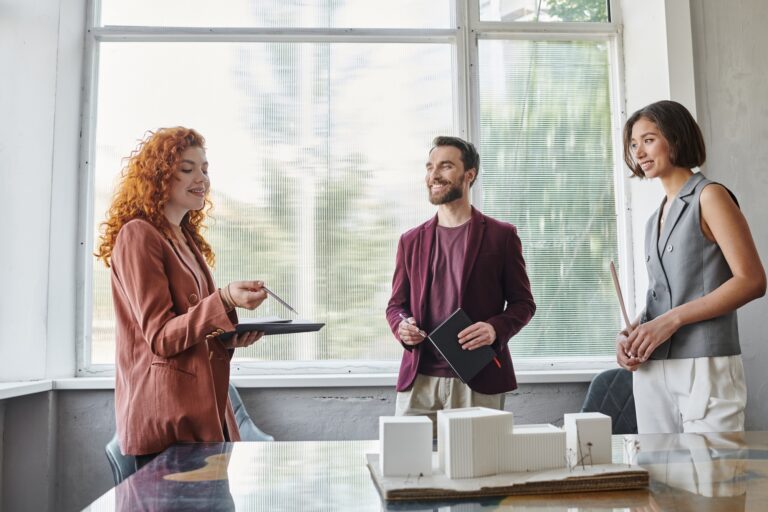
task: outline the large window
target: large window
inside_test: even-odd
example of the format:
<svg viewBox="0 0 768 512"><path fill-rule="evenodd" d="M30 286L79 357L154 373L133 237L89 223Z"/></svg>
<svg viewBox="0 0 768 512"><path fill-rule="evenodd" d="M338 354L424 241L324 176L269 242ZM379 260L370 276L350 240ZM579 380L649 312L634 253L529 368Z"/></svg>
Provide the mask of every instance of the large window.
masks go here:
<svg viewBox="0 0 768 512"><path fill-rule="evenodd" d="M613 353L613 339L618 326L615 321L616 301L606 271L610 260L617 258L617 229L613 175L614 163L609 83L610 71L607 45L604 41L500 40L481 40L479 44L480 98L480 152L484 159L483 206L486 213L519 226L527 259L527 268L538 308L534 319L515 339L511 346L513 356L536 358L569 358L583 356L607 356Z"/></svg>
<svg viewBox="0 0 768 512"><path fill-rule="evenodd" d="M618 320L606 262L618 258L615 130L617 111L614 58L617 32L603 0L462 0L378 1L327 0L137 1L104 0L95 6L89 41L93 78L86 115L92 203L86 216L95 242L123 161L147 130L183 124L197 129L207 138L214 207L206 235L218 256L214 276L219 285L238 279L263 279L305 317L327 323L319 333L268 338L237 354L241 368L275 369L292 364L312 365L318 372L331 367L393 368L401 354L384 319L399 234L434 215L423 184L424 163L434 135L456 134L475 141L481 152L481 179L473 190L473 202L486 213L518 225L538 308L534 321L510 343L518 366L543 357L548 361L610 356ZM114 330L109 273L100 262L89 261L82 368L88 371L114 363ZM287 311L270 299L251 316L286 316Z"/></svg>

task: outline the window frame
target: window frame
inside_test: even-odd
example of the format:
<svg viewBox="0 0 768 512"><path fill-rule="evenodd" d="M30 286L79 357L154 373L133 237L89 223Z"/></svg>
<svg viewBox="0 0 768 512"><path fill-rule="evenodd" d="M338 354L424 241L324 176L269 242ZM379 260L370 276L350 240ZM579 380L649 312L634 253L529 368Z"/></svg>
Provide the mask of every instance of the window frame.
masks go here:
<svg viewBox="0 0 768 512"><path fill-rule="evenodd" d="M496 22L480 20L479 0L469 0L466 24L471 29L472 41L467 46L471 77L468 111L470 124L468 128L472 142L480 141L480 109L471 107L480 103L478 39L499 40L573 40L604 41L608 44L611 100L611 129L613 144L615 207L618 240L619 278L623 296L631 319L635 314L634 299L635 294L634 269L630 199L630 188L623 171L625 166L623 159L621 129L626 118L624 82L624 67L620 0L607 0L610 21L606 23L566 22ZM516 370L535 371L604 369L614 367L616 362L614 357L546 358L528 358L515 360ZM473 205L482 210L482 179L471 192Z"/></svg>
<svg viewBox="0 0 768 512"><path fill-rule="evenodd" d="M100 0L88 0L85 32L80 160L81 198L78 219L79 258L77 280L76 364L78 377L114 376L114 364L90 364L93 284L94 210L94 192L95 170L90 163L94 161L99 50L101 42L265 42L386 43L450 43L453 47L454 74L453 79L454 96L453 115L457 134L472 141L479 141L479 115L478 39L601 40L609 45L612 128L614 147L614 183L619 255L622 287L626 298L634 297L632 240L628 185L624 178L620 129L624 116L623 65L619 0L608 0L612 21L605 23L563 22L502 22L480 21L479 0L449 0L453 27L440 29L245 28L152 27L98 26ZM399 360L319 360L315 361L232 361L232 376L283 375L390 375L398 373ZM586 357L580 358L527 358L515 360L517 372L580 372L616 366L613 357ZM472 193L472 203L482 210L481 181Z"/></svg>

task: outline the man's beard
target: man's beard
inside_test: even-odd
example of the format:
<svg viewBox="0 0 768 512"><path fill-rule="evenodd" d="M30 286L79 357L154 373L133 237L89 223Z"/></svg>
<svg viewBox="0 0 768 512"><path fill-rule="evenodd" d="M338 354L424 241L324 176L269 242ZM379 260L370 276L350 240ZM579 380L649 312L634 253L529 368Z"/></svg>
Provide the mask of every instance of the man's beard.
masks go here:
<svg viewBox="0 0 768 512"><path fill-rule="evenodd" d="M461 198L463 197L463 192L460 186L452 183L442 182L438 182L441 184L448 185L448 188L440 195L433 195L430 189L428 189L429 201L434 205L446 204Z"/></svg>

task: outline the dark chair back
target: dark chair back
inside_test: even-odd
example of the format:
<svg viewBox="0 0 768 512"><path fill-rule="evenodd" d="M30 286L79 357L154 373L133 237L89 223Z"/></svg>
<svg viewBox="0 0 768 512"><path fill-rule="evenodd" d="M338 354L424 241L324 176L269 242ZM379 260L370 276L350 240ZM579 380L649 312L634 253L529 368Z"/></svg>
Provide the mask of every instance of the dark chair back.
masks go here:
<svg viewBox="0 0 768 512"><path fill-rule="evenodd" d="M116 432L107 444L105 448L107 458L111 467L114 483L116 485L120 484L123 480L135 472L135 457L130 455L123 455L120 449Z"/></svg>
<svg viewBox="0 0 768 512"><path fill-rule="evenodd" d="M621 368L616 368L601 372L594 377L588 389L586 397L580 412L600 412L611 417L613 434L637 434L637 424L632 385L632 373Z"/></svg>

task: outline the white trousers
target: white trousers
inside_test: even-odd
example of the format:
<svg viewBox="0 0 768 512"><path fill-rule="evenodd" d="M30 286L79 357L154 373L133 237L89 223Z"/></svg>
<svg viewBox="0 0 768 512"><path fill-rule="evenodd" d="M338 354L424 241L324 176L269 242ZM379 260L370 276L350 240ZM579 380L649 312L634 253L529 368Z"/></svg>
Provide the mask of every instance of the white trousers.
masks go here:
<svg viewBox="0 0 768 512"><path fill-rule="evenodd" d="M662 433L743 431L747 392L741 355L731 356L659 360L647 360L633 375L633 388L639 434Z"/></svg>

